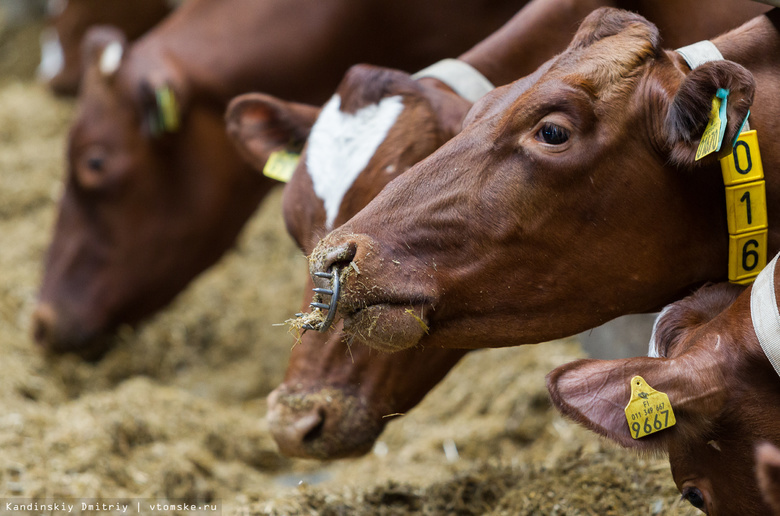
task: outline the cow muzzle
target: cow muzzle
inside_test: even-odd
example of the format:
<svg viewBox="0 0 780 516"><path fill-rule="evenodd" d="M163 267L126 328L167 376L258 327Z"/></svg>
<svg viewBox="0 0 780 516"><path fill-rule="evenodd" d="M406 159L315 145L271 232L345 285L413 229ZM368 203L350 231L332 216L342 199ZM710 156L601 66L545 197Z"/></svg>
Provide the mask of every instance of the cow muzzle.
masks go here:
<svg viewBox="0 0 780 516"><path fill-rule="evenodd" d="M293 457L327 460L361 456L370 451L376 439L385 426L382 418L374 415L365 402L355 395L333 387L301 391L282 385L269 395L267 417L272 434L282 454Z"/></svg>

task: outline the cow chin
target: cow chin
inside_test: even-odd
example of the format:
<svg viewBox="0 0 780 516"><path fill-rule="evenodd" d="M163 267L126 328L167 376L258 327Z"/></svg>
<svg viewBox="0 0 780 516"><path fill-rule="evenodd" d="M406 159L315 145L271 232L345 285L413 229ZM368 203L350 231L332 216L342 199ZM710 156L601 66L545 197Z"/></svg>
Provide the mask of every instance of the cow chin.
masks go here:
<svg viewBox="0 0 780 516"><path fill-rule="evenodd" d="M333 387L301 391L295 390L283 384L269 395L267 420L273 436L281 452L287 456L323 460L328 460L363 456L371 450L375 441L384 428L385 421L371 410L365 400L358 396Z"/></svg>
<svg viewBox="0 0 780 516"><path fill-rule="evenodd" d="M364 344L379 351L386 352L395 352L415 347L428 331L427 323L418 315L423 312L422 308L408 305L382 303L373 304L344 316L344 332L351 337L352 341Z"/></svg>

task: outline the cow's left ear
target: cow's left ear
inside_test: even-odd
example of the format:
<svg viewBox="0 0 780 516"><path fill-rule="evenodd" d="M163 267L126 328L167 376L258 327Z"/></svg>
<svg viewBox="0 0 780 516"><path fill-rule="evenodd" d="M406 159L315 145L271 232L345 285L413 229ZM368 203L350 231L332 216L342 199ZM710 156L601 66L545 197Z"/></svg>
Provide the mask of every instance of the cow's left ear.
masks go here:
<svg viewBox="0 0 780 516"><path fill-rule="evenodd" d="M682 432L690 434L706 430L707 421L722 408L724 388L711 359L697 357L691 352L675 359L641 357L616 360L580 360L558 367L547 375L547 386L553 403L562 414L591 430L625 447L646 450L666 450L667 440ZM668 395L670 403L677 419L676 426L637 439L633 439L624 409L631 398L631 381L636 376L641 376L651 388ZM703 392L708 393L707 397L698 396Z"/></svg>
<svg viewBox="0 0 780 516"><path fill-rule="evenodd" d="M713 99L721 88L729 91L727 99L727 122L721 146L721 156L727 153L744 120L753 101L755 89L755 81L751 73L739 64L729 61L722 60L704 63L692 70L682 82L668 110L664 125L664 130L670 150L670 159L675 165L690 166L694 165L698 147L710 118ZM714 153L699 160L704 161L715 159Z"/></svg>
<svg viewBox="0 0 780 516"><path fill-rule="evenodd" d="M230 102L225 115L228 133L242 157L256 169L262 171L270 154L277 150L285 149L293 151L300 151L320 111L319 107L284 101L271 96L259 93L250 93L236 97Z"/></svg>

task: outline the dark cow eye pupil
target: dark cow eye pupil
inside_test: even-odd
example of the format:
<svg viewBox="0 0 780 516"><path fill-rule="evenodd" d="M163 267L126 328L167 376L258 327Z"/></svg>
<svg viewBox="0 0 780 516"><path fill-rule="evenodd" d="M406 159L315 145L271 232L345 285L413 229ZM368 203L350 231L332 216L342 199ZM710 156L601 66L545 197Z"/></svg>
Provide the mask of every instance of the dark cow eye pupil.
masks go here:
<svg viewBox="0 0 780 516"><path fill-rule="evenodd" d="M547 123L539 130L539 139L545 143L552 145L560 145L568 141L569 135L567 130L557 125L551 123Z"/></svg>
<svg viewBox="0 0 780 516"><path fill-rule="evenodd" d="M94 171L99 172L103 171L103 159L94 157L87 160L87 164L88 168Z"/></svg>
<svg viewBox="0 0 780 516"><path fill-rule="evenodd" d="M696 488L691 489L686 491L683 496L695 507L699 509L703 509L705 504L702 493Z"/></svg>

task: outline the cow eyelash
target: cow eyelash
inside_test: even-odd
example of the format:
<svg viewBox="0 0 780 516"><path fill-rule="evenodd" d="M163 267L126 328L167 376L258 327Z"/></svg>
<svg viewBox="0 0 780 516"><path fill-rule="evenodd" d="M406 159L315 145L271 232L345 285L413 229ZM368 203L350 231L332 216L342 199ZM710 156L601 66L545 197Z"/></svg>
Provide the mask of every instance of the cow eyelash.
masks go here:
<svg viewBox="0 0 780 516"><path fill-rule="evenodd" d="M561 145L567 142L569 138L569 131L566 129L556 124L547 121L539 130L536 136L537 140L550 145Z"/></svg>

